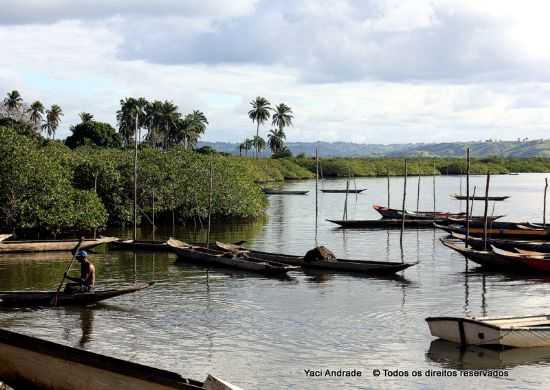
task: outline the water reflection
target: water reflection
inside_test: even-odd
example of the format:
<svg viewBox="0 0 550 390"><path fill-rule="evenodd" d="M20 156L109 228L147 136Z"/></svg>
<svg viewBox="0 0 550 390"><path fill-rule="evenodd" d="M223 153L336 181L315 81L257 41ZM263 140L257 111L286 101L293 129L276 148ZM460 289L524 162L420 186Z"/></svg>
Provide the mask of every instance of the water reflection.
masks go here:
<svg viewBox="0 0 550 390"><path fill-rule="evenodd" d="M439 364L442 368L457 369L509 369L518 366L534 364L546 364L550 363L550 348L515 348L504 350L498 350L475 346L461 346L458 344L439 339L431 342L429 349L426 355L428 359Z"/></svg>

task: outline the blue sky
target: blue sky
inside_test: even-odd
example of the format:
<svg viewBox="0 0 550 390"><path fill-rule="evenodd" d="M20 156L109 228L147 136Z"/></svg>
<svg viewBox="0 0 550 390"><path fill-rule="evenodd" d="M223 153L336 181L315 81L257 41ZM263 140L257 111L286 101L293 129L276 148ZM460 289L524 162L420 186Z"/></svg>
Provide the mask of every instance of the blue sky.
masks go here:
<svg viewBox="0 0 550 390"><path fill-rule="evenodd" d="M82 110L92 113L97 119L113 123L120 99L130 95L172 100L184 113L200 108L211 122L204 139L212 141L240 141L256 131L247 116L249 101L260 94L275 104L285 102L295 111L295 125L287 133L291 141L348 141L374 143L459 141L486 139L546 138L550 127L550 80L549 5L546 1L398 0L306 0L160 1L128 0L1 0L0 27L3 55L0 59L0 93L17 88L27 101L39 99L48 105L59 104L66 111L58 137L64 138Z"/></svg>

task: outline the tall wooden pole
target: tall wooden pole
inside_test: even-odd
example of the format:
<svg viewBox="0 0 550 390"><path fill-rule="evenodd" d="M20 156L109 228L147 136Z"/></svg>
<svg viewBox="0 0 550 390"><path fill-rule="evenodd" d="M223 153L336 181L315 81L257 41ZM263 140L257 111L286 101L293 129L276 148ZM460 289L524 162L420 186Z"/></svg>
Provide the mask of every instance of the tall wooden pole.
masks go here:
<svg viewBox="0 0 550 390"><path fill-rule="evenodd" d="M387 207L390 208L390 178L389 169L387 169Z"/></svg>
<svg viewBox="0 0 550 390"><path fill-rule="evenodd" d="M419 206L420 192L421 182L421 178L420 174L418 174L418 178L417 193L416 211L418 214L419 210Z"/></svg>
<svg viewBox="0 0 550 390"><path fill-rule="evenodd" d="M348 202L349 184L350 184L349 179L349 177L346 183L346 189L345 202L344 207L343 220L347 220L348 216Z"/></svg>
<svg viewBox="0 0 550 390"><path fill-rule="evenodd" d="M155 232L156 228L155 221L155 192L153 189L152 194L152 220L153 230L152 237L154 241L155 239Z"/></svg>
<svg viewBox="0 0 550 390"><path fill-rule="evenodd" d="M487 248L487 239L488 211L488 201L489 191L490 177L490 173L491 172L487 171L486 183L484 204L484 226L483 230L484 240L484 249L486 252Z"/></svg>
<svg viewBox="0 0 550 390"><path fill-rule="evenodd" d="M210 159L210 175L209 196L209 201L208 216L207 237L207 248L209 248L210 242L211 219L212 209L212 205L213 183L213 168L212 159Z"/></svg>
<svg viewBox="0 0 550 390"><path fill-rule="evenodd" d="M546 227L546 206L547 198L548 182L548 178L545 178L544 198L543 205L543 227Z"/></svg>
<svg viewBox="0 0 550 390"><path fill-rule="evenodd" d="M470 208L470 220L474 214L473 213L475 201L473 200L472 200ZM476 194L476 190L477 188L474 184L474 187L472 195L472 199L475 199Z"/></svg>
<svg viewBox="0 0 550 390"><path fill-rule="evenodd" d="M468 245L470 222L469 208L470 194L469 184L470 184L469 180L470 170L470 150L471 149L467 148L466 155L467 164L466 171L466 237L465 246L467 249Z"/></svg>
<svg viewBox="0 0 550 390"><path fill-rule="evenodd" d="M407 182L407 178L408 164L407 160L405 160L404 169L404 185L403 190L402 211L402 217L401 234L400 239L402 245L402 243L403 236L405 225L405 216L406 202Z"/></svg>
<svg viewBox="0 0 550 390"><path fill-rule="evenodd" d="M315 151L316 169L315 190L315 237L316 247L317 245L318 223L318 191L319 169L319 163L318 148L316 147Z"/></svg>
<svg viewBox="0 0 550 390"><path fill-rule="evenodd" d="M134 136L135 140L134 168L134 205L133 209L134 213L134 225L133 240L136 241L137 239L137 182L138 162L137 164L138 156L138 126L139 114L140 113L136 112L135 128L135 132Z"/></svg>
<svg viewBox="0 0 550 390"><path fill-rule="evenodd" d="M433 210L434 218L435 220L436 208L436 164L434 159L433 164Z"/></svg>

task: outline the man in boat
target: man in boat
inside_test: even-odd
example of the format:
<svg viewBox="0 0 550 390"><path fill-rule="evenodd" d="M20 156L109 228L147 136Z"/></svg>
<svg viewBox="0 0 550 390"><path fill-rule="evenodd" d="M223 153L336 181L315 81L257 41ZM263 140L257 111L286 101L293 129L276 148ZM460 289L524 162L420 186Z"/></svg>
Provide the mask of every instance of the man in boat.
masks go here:
<svg viewBox="0 0 550 390"><path fill-rule="evenodd" d="M95 284L95 267L89 260L87 251L82 250L77 253L76 259L80 262L80 278L75 278L68 276L67 272L64 274L66 279L70 280L74 283L67 283L65 290L66 293L84 292L91 292Z"/></svg>

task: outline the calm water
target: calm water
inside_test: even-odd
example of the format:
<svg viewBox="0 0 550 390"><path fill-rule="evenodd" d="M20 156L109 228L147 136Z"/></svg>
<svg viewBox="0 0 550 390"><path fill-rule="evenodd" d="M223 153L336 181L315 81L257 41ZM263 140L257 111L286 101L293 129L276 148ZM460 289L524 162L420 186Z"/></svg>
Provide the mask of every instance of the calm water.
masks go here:
<svg viewBox="0 0 550 390"><path fill-rule="evenodd" d="M176 371L187 377L202 379L211 372L246 389L434 389L482 386L493 389L541 389L550 386L550 349L515 350L502 353L473 349L460 354L453 345L433 341L423 318L431 315L523 315L550 312L550 279L529 279L481 273L471 262L468 269L463 258L443 247L438 240L444 234L430 229L405 231L403 255L399 247L399 230L337 230L324 218L341 218L345 194L320 194L319 243L328 246L340 257L395 261L420 262L395 278L372 278L335 274L294 272L290 280L276 280L244 273L212 270L175 262L173 255L98 250L93 256L98 272L98 285L108 287L155 279L158 283L147 291L119 298L91 308L66 308L0 312L0 326L80 348ZM315 245L314 212L314 193L305 196L272 196L266 220L214 228L213 237L227 241L246 239L251 248L301 254ZM0 256L0 285L2 290L55 288L69 259L59 255ZM510 194L513 198L496 206L495 213L504 214L511 220L541 220L544 174L492 177L492 194ZM377 218L371 204L387 202L386 179L357 179L357 186L369 188L364 194L349 196L349 218ZM502 368L508 370L505 378L455 378L411 377L413 370L469 369L473 368ZM437 177L437 209L458 210L459 203L448 196L459 191L459 179L455 177ZM341 369L362 370L361 378L306 377L304 369ZM197 226L178 227L175 235L181 240L202 240L205 234ZM421 208L432 209L432 178L424 177L421 184ZM374 368L408 371L408 377L373 377ZM393 207L400 207L402 178L391 180ZM409 178L409 209L416 209L416 178ZM288 183L285 188L314 190L314 181ZM331 180L322 184L320 188L345 188L345 180ZM474 177L473 182L481 193L485 177ZM477 204L474 213L482 213L482 204ZM156 237L167 237L171 232L159 232ZM125 237L129 232L108 232ZM143 237L151 233L144 228Z"/></svg>

